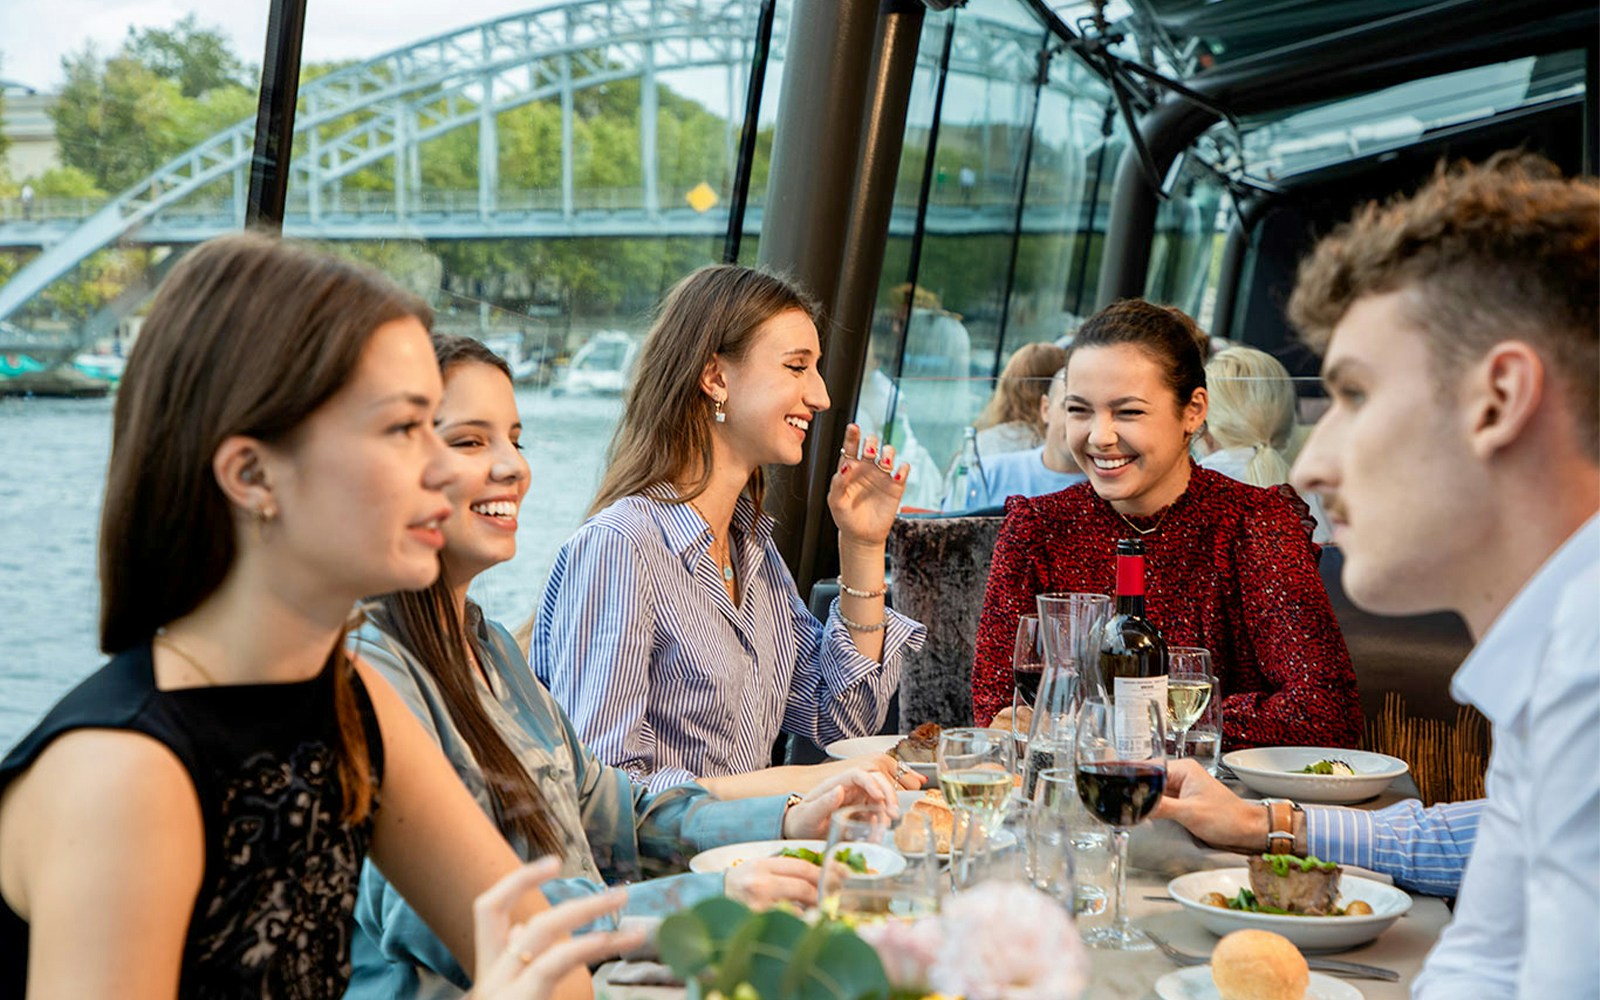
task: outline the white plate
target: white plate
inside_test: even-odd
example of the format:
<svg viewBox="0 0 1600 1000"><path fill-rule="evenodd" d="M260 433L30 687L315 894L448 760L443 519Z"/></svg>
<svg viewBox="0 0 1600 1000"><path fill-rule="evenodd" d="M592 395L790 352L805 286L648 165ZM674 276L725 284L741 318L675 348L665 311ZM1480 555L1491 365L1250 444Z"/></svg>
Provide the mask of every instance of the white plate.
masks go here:
<svg viewBox="0 0 1600 1000"><path fill-rule="evenodd" d="M719 872L751 860L776 856L787 848L803 848L822 853L827 846L823 840L793 839L758 841L726 845L701 852L690 859L689 866L692 872ZM873 875L886 876L896 874L905 868L905 858L892 849L874 844L853 844L852 848L861 853Z"/></svg>
<svg viewBox="0 0 1600 1000"><path fill-rule="evenodd" d="M1374 939L1411 908L1412 900L1409 894L1395 887L1343 873L1340 880L1340 900L1342 904L1361 899L1372 907L1372 915L1316 917L1267 914L1233 910L1207 905L1198 901L1206 894L1214 891L1231 898L1249 885L1248 868L1229 868L1190 873L1171 880L1167 885L1168 893L1213 933L1221 936L1236 930L1251 928L1279 933L1305 952L1345 950Z"/></svg>
<svg viewBox="0 0 1600 1000"><path fill-rule="evenodd" d="M1220 995L1213 982L1210 965L1188 967L1165 975L1155 983L1155 991L1162 1000L1220 1000ZM1362 1000L1363 995L1353 984L1321 973L1311 972L1306 1000Z"/></svg>
<svg viewBox="0 0 1600 1000"><path fill-rule="evenodd" d="M1223 755L1222 760L1245 785L1261 795L1293 798L1300 801L1341 804L1355 803L1379 795L1396 779L1409 771L1406 761L1379 753L1335 748L1303 747L1266 747L1232 751ZM1351 776L1297 773L1305 766L1332 759L1343 760L1357 773Z"/></svg>
<svg viewBox="0 0 1600 1000"><path fill-rule="evenodd" d="M878 753L886 753L899 743L903 737L894 735L862 737L836 741L825 746L824 751L828 756L837 759L848 759ZM935 763L907 763L913 770L927 778L930 784L937 779L937 768Z"/></svg>

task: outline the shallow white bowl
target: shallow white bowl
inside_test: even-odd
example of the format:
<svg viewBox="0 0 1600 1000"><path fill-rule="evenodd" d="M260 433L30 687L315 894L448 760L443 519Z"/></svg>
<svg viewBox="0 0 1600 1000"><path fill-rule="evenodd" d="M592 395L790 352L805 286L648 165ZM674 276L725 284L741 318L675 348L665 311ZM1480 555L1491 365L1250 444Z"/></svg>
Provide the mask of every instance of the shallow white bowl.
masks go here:
<svg viewBox="0 0 1600 1000"><path fill-rule="evenodd" d="M1228 752L1221 759L1244 784L1261 795L1292 798L1298 801L1341 804L1355 803L1379 795L1396 779L1410 770L1404 760L1368 751L1312 747L1264 747ZM1354 776L1297 773L1299 769L1325 759L1343 760L1355 770Z"/></svg>
<svg viewBox="0 0 1600 1000"><path fill-rule="evenodd" d="M718 872L754 859L772 857L789 848L806 848L822 854L827 844L821 840L791 839L758 841L726 845L701 852L690 859L689 866L692 872ZM905 858L888 847L868 843L850 845L855 850L860 852L875 875L894 875L905 868Z"/></svg>
<svg viewBox="0 0 1600 1000"><path fill-rule="evenodd" d="M1198 919L1204 927L1219 937L1240 929L1260 929L1278 933L1306 952L1344 950L1373 940L1410 909L1413 902L1409 894L1393 886L1343 873L1340 880L1340 904L1362 899L1372 907L1372 915L1326 917L1281 915L1245 912L1211 906L1199 901L1206 894L1214 891L1231 898L1249 885L1248 869L1241 867L1194 872L1171 880L1167 886L1169 894Z"/></svg>

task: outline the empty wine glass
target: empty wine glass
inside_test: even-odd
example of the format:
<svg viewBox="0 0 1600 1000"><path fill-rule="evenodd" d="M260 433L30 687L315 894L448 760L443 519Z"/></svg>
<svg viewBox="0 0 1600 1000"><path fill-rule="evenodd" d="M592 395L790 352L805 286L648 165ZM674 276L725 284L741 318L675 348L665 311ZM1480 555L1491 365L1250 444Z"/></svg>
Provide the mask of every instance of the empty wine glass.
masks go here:
<svg viewBox="0 0 1600 1000"><path fill-rule="evenodd" d="M1187 754L1186 744L1190 727L1200 718L1213 696L1215 678L1211 671L1211 658L1208 650L1195 647L1168 647L1167 721L1175 741L1174 756L1181 758Z"/></svg>
<svg viewBox="0 0 1600 1000"><path fill-rule="evenodd" d="M1091 946L1115 950L1146 950L1155 947L1148 937L1129 922L1125 905L1128 830L1145 818L1161 798L1166 781L1164 708L1146 699L1124 699L1121 703L1099 696L1086 699L1079 713L1076 736L1076 772L1079 797L1092 816L1113 828L1113 917L1111 925L1086 931L1084 941Z"/></svg>

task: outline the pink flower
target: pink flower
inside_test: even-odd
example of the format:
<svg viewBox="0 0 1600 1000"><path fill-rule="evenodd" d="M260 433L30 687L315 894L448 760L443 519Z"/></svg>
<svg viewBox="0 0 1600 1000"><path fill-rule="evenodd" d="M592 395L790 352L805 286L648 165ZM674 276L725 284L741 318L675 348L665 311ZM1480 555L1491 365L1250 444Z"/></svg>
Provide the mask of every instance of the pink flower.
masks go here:
<svg viewBox="0 0 1600 1000"><path fill-rule="evenodd" d="M942 946L947 941L949 947L937 947L928 984L941 993L965 996L966 1000L1074 1000L1088 987L1088 954L1069 915L1055 900L1020 882L987 882L949 899L938 919Z"/></svg>
<svg viewBox="0 0 1600 1000"><path fill-rule="evenodd" d="M893 920L857 927L857 934L875 949L879 956L891 985L898 991L924 991L928 987L930 969L938 959L944 944L944 938L938 918L931 917L912 922Z"/></svg>

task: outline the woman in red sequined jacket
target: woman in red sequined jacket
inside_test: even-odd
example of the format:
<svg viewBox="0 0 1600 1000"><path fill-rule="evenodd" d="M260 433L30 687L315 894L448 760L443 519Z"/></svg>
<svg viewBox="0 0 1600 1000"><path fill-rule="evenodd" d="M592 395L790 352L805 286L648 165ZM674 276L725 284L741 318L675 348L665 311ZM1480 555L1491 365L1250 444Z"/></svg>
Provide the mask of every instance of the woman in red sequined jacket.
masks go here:
<svg viewBox="0 0 1600 1000"><path fill-rule="evenodd" d="M1072 452L1090 481L1051 495L1009 498L991 569L979 628L972 684L975 718L981 726L1011 702L1010 661L1018 616L1033 612L1036 594L1055 591L1113 593L1116 540L1139 536L1146 548L1146 614L1171 644L1209 648L1222 697L1225 749L1269 745L1357 746L1364 722L1349 656L1317 570L1308 511L1292 491L1248 486L1193 464L1187 445L1206 417L1204 362L1193 321L1179 312L1138 300L1123 300L1092 316L1077 333L1068 357L1066 390L1061 401Z"/></svg>

